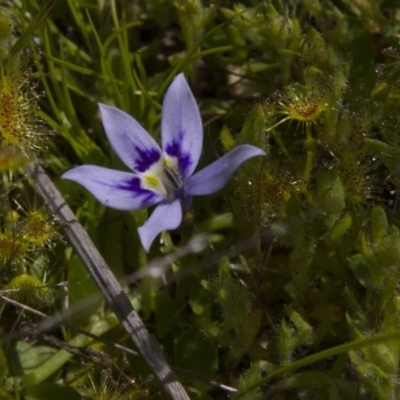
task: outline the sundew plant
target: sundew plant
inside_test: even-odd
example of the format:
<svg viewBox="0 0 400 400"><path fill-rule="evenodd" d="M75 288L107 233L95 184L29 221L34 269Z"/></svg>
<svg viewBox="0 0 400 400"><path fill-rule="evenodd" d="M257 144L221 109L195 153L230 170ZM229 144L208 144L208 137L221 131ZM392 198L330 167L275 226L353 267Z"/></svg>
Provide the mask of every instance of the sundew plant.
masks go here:
<svg viewBox="0 0 400 400"><path fill-rule="evenodd" d="M114 0L0 0L0 398L5 400L262 399L285 400L400 399L400 198L400 5L398 1L270 0L215 1L185 0L118 1Z"/></svg>

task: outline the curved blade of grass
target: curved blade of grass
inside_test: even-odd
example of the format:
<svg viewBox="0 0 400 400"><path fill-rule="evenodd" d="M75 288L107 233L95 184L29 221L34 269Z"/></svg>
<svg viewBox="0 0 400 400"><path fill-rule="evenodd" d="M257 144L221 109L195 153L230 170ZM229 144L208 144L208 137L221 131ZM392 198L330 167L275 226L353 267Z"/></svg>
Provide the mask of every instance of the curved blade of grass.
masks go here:
<svg viewBox="0 0 400 400"><path fill-rule="evenodd" d="M156 101L160 102L160 100L169 86L172 81L179 71L183 70L184 65L189 63L191 61L192 57L196 52L198 48L208 37L212 37L213 34L224 27L230 23L233 18L230 18L219 25L213 28L206 33L193 47L181 61L177 63L168 76L164 81L160 89L157 94Z"/></svg>
<svg viewBox="0 0 400 400"><path fill-rule="evenodd" d="M154 100L152 96L149 93L146 88L142 83L135 69L136 68L132 68L132 72L142 93L147 100L151 103L156 110L161 111L162 108L160 104ZM136 53L133 57L138 65L139 70L140 68L141 63L139 55Z"/></svg>
<svg viewBox="0 0 400 400"><path fill-rule="evenodd" d="M80 66L52 56L48 56L47 59L48 59L59 65L76 72L86 75L96 76L100 78L98 75L97 71L95 71L91 69Z"/></svg>
<svg viewBox="0 0 400 400"><path fill-rule="evenodd" d="M38 14L19 37L12 47L10 51L10 56L13 57L17 55L22 49L28 46L34 32L39 28L44 25L50 14L56 4L58 0L49 0L43 7Z"/></svg>
<svg viewBox="0 0 400 400"><path fill-rule="evenodd" d="M400 341L400 332L392 333L391 334L381 335L347 343L327 349L323 351L313 354L284 367L277 369L267 376L261 379L233 397L234 400L242 398L248 393L257 388L269 382L272 378L283 375L303 367L305 367L322 360L345 353L352 350L353 351L359 350L365 347L368 347L392 341Z"/></svg>
<svg viewBox="0 0 400 400"><path fill-rule="evenodd" d="M108 48L112 42L114 40L125 31L131 28L132 27L143 25L143 21L133 21L129 23L128 23L117 29L110 35L104 43L102 51L106 52Z"/></svg>

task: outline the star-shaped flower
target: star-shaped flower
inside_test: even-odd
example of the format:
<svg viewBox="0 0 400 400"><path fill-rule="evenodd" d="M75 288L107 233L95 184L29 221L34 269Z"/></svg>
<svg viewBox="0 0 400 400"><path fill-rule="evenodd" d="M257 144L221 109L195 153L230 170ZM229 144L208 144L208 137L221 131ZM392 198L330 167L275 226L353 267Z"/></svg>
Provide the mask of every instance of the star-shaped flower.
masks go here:
<svg viewBox="0 0 400 400"><path fill-rule="evenodd" d="M103 124L110 143L119 157L132 172L124 172L91 165L83 165L66 172L62 177L78 182L93 194L101 203L114 209L133 210L150 207L158 204L148 220L138 231L144 249L148 252L155 237L163 231L177 228L181 223L183 212L186 212L192 196L212 194L224 187L238 167L250 157L265 155L265 151L250 145L242 145L235 148L216 161L193 175L202 150L203 138L202 123L199 110L193 95L182 72L174 80L168 89L163 102L161 126L162 149L134 118L114 107L99 104Z"/></svg>

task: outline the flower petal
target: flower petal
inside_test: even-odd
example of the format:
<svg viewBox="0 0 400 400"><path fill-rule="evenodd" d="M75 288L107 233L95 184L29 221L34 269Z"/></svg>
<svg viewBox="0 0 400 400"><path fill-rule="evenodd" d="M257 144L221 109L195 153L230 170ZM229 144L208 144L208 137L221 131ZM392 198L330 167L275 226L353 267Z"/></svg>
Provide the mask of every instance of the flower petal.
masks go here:
<svg viewBox="0 0 400 400"><path fill-rule="evenodd" d="M200 113L195 99L182 72L174 80L167 91L163 102L161 128L162 142L162 147L165 153L172 157L176 157L181 174L183 178L189 177L193 172L197 165L202 148L203 140L203 131Z"/></svg>
<svg viewBox="0 0 400 400"><path fill-rule="evenodd" d="M240 165L245 161L251 157L265 155L264 151L254 146L248 145L242 145L235 148L216 161L195 174L187 180L185 187L185 193L189 195L204 195L211 194L223 188Z"/></svg>
<svg viewBox="0 0 400 400"><path fill-rule="evenodd" d="M62 175L62 178L72 180L82 185L89 191L103 204L112 208L123 210L131 210L149 207L160 202L163 198L150 190L142 188L141 178L133 173L123 172L101 167L89 165L83 165L68 171Z"/></svg>
<svg viewBox="0 0 400 400"><path fill-rule="evenodd" d="M180 197L171 202L163 201L158 205L144 225L138 229L138 232L143 246L146 252L148 252L156 236L163 231L175 229L180 225L182 218L182 210L180 201Z"/></svg>
<svg viewBox="0 0 400 400"><path fill-rule="evenodd" d="M161 149L155 141L143 127L132 117L128 114L117 108L103 104L99 104L101 115L103 125L109 141L111 145L119 157L124 163L128 167L135 172L144 172L161 158Z"/></svg>

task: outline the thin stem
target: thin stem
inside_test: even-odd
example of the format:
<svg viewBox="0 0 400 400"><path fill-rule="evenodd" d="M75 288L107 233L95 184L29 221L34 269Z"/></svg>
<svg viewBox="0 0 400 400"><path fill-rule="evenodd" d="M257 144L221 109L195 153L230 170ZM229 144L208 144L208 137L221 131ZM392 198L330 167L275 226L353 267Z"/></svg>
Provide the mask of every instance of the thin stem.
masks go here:
<svg viewBox="0 0 400 400"><path fill-rule="evenodd" d="M400 337L400 333L398 332L377 336L336 346L312 355L306 357L289 365L279 368L257 382L251 385L244 390L232 398L235 400L242 398L251 391L269 382L273 377L284 375L300 368L308 366L319 361L351 351L359 350L363 348L385 343L392 341L399 341Z"/></svg>
<svg viewBox="0 0 400 400"><path fill-rule="evenodd" d="M303 177L303 183L306 190L307 190L308 185L308 181L309 181L312 168L312 162L314 155L314 151L312 150L307 150L306 163L304 172ZM310 124L306 124L306 128L307 140L312 139Z"/></svg>
<svg viewBox="0 0 400 400"><path fill-rule="evenodd" d="M303 176L303 181L304 187L307 191L308 183L308 182L310 178L312 166L312 161L314 156L314 152L312 151L307 151L306 162L306 163Z"/></svg>

